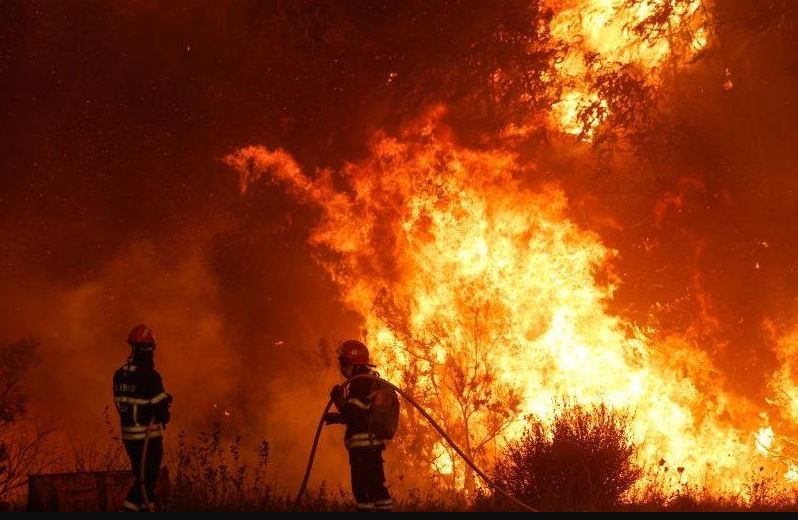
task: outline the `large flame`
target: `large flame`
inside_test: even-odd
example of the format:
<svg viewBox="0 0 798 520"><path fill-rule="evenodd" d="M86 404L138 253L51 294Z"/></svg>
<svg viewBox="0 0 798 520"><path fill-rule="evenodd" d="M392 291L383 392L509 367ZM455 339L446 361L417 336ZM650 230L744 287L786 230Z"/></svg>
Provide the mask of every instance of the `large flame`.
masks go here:
<svg viewBox="0 0 798 520"><path fill-rule="evenodd" d="M553 119L562 131L590 140L599 125L610 115L608 102L594 84L595 78L601 74L626 66L632 66L649 86L659 85L664 66L670 62L674 66L687 62L707 45L706 17L701 0L556 0L551 2L556 14L550 25L551 36L564 47L564 52L558 56L554 68L558 74L562 90L558 100L552 108Z"/></svg>
<svg viewBox="0 0 798 520"><path fill-rule="evenodd" d="M794 423L798 423L798 366L795 366L798 359L798 328L778 340L776 354L780 364L779 368L773 375L769 384L773 401L780 406L789 420Z"/></svg>
<svg viewBox="0 0 798 520"><path fill-rule="evenodd" d="M775 407L775 411L781 420L780 424L785 425L784 429L791 430L798 421L798 369L795 365L798 358L798 329L795 329L777 340L776 355L780 365L772 375L769 382L769 403ZM768 428L769 442L765 443L759 443L768 457L781 461L787 468L784 475L785 479L791 482L798 482L798 444L789 438L782 436L778 438L772 428Z"/></svg>
<svg viewBox="0 0 798 520"><path fill-rule="evenodd" d="M745 399L724 391L724 382L709 357L688 340L675 337L654 341L655 331L642 330L606 309L614 293L614 277L608 268L615 253L603 245L600 237L575 225L567 216L568 203L562 191L550 184L531 188L521 181L530 174L505 150L477 151L458 146L434 114L397 138L380 134L372 141L370 158L334 173L326 169L308 176L287 153L256 147L244 148L226 158L241 174L242 190L264 174L283 183L295 198L320 210L321 218L310 239L322 252L320 259L340 288L345 302L364 317L367 338L386 376L406 387L476 456L490 458L490 449L519 434L525 413L550 418L554 401L564 395L583 404L603 402L632 411L635 438L642 444L645 461L665 460L671 467L683 467L681 482L713 476L716 488L741 488L753 468L763 465L773 440L772 431L756 433L763 424L758 411ZM448 474L456 457L442 457L437 444L432 453Z"/></svg>

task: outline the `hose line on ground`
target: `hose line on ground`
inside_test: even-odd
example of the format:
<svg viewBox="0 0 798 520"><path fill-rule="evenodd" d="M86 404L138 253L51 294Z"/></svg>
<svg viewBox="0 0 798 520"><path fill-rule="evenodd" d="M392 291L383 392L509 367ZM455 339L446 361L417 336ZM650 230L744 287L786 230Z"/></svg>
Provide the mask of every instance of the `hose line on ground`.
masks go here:
<svg viewBox="0 0 798 520"><path fill-rule="evenodd" d="M462 450L424 409L410 396L398 387L383 379L367 374L360 374L352 377L344 383L344 387L356 379L365 378L378 380L390 387L416 408L421 414L436 430L451 447L488 486L501 494L521 508L530 512L537 512L537 510L518 499L492 481ZM296 510L306 489L314 461L320 435L325 423L325 418L333 403L329 400L320 419L314 438L304 477L292 509Z"/></svg>

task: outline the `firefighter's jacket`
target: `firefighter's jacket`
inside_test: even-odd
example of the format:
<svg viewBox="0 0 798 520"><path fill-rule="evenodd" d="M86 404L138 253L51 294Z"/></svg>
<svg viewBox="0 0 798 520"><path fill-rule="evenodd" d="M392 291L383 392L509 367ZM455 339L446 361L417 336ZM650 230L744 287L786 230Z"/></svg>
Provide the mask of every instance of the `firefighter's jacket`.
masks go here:
<svg viewBox="0 0 798 520"><path fill-rule="evenodd" d="M373 380L368 378L360 378L351 382L345 395L335 400L335 404L341 415L346 428L344 439L346 448L350 450L354 449L371 448L383 449L385 444L384 440L369 432L369 417L373 394ZM354 375L366 374L379 375L365 367L363 369L356 371Z"/></svg>
<svg viewBox="0 0 798 520"><path fill-rule="evenodd" d="M125 441L143 440L147 434L151 437L161 437L165 425L169 422L170 416L169 408L172 397L165 392L160 374L151 366L127 363L117 370L113 378L113 385L114 401L120 417L122 438ZM148 431L148 424L154 416L154 423Z"/></svg>

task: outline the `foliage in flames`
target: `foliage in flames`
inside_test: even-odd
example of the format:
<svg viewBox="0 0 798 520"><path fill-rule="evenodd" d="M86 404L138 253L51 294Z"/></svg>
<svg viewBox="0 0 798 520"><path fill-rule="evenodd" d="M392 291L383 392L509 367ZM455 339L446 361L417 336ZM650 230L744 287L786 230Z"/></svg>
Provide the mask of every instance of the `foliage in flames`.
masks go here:
<svg viewBox="0 0 798 520"><path fill-rule="evenodd" d="M779 366L769 379L769 404L773 406L781 429L790 432L794 430L794 425L798 424L798 369L795 365L798 358L798 327L777 340L776 355ZM786 467L784 478L791 482L798 482L798 443L783 435L777 436L772 427L768 426L760 431L757 436L757 449L766 456L781 461Z"/></svg>
<svg viewBox="0 0 798 520"><path fill-rule="evenodd" d="M666 66L676 67L690 61L707 45L707 16L702 0L553 0L549 2L555 14L548 31L561 48L553 67L561 91L551 113L556 125L563 131L590 140L598 127L612 112L611 102L602 85L617 83L611 79L621 73L632 74L648 87L658 86Z"/></svg>
<svg viewBox="0 0 798 520"><path fill-rule="evenodd" d="M285 151L246 147L226 158L240 174L242 192L264 175L284 185L292 196L320 211L320 221L309 240L318 248L320 260L340 288L345 302L364 317L367 343L373 348L384 375L410 390L473 456L486 463L505 439L518 437L524 414L549 417L555 400L564 396L583 404L604 403L633 411L635 438L642 443L645 463L664 459L671 467L682 466L681 479L697 481L709 472L731 488L741 489L752 469L764 464L755 432L762 424L757 410L747 400L724 391L722 378L702 350L687 340L644 331L606 310L616 282L609 268L614 252L605 247L598 236L575 225L568 217L565 195L554 185L529 186L534 167L519 165L512 153L500 150L479 151L459 146L439 121L440 109L396 137L379 134L372 140L370 157L336 172L324 169L308 176ZM410 427L407 441L440 471L468 484L468 475L434 439Z"/></svg>

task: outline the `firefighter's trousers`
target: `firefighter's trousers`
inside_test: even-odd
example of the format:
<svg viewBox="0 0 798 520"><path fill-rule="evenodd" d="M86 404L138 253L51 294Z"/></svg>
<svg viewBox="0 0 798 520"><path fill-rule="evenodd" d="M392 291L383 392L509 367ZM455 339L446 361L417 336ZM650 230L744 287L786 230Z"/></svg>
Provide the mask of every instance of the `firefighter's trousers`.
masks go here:
<svg viewBox="0 0 798 520"><path fill-rule="evenodd" d="M163 453L162 437L155 437L150 439L147 449L147 460L142 462L142 453L144 444L144 440L130 440L124 441L124 445L131 462L131 467L135 478L132 486L122 507L123 511L155 511L156 498L154 491L161 464ZM149 502L147 503L142 495L141 468L142 463L145 467L145 488Z"/></svg>
<svg viewBox="0 0 798 520"><path fill-rule="evenodd" d="M349 457L351 470L352 490L357 502L358 511L390 511L392 507L392 499L385 485L385 479L382 454L382 447L377 448L354 448L349 450Z"/></svg>

